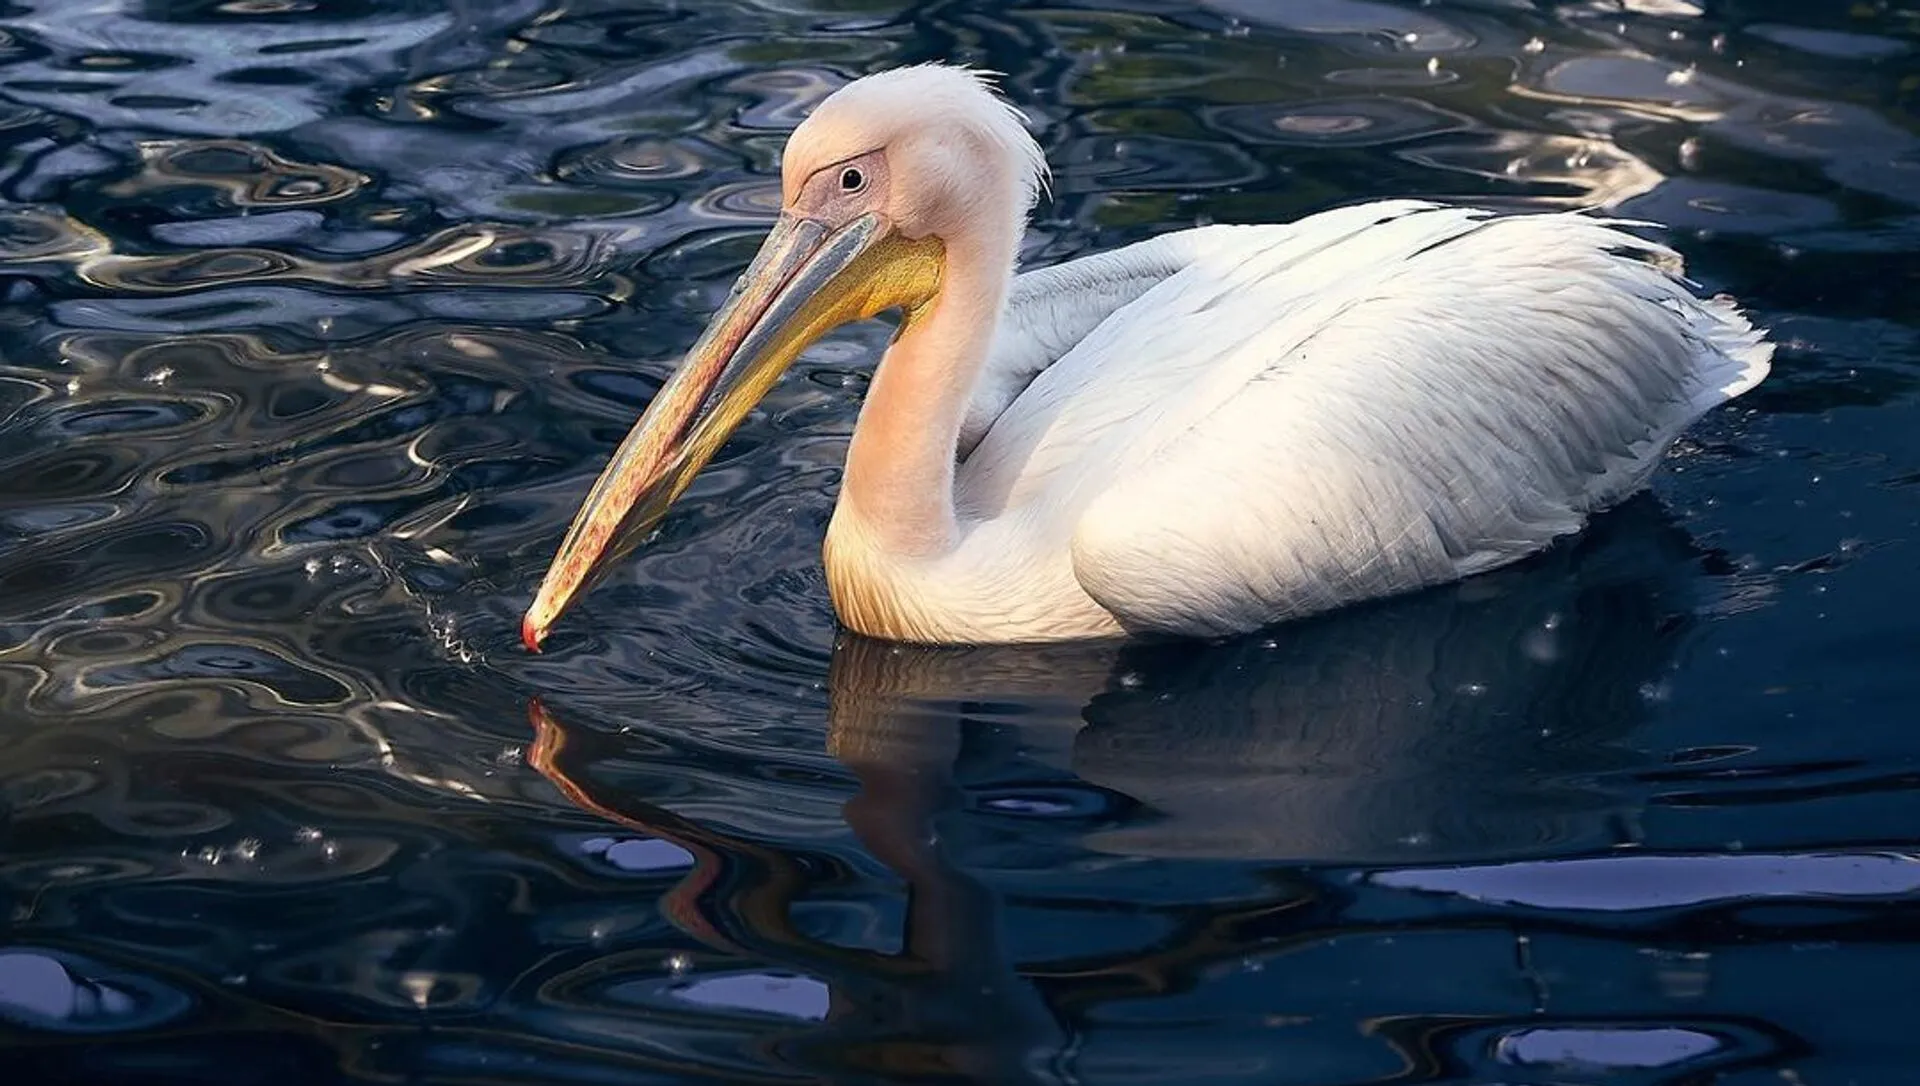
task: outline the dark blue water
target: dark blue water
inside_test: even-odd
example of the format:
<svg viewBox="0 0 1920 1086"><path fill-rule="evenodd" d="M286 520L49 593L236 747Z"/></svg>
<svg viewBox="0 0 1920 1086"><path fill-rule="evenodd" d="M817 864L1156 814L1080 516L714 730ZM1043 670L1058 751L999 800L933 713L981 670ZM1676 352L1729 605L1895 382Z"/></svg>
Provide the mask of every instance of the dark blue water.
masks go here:
<svg viewBox="0 0 1920 1086"><path fill-rule="evenodd" d="M841 1082L1842 1086L1920 1081L1920 655L1920 15L1907 3L1256 0L905 4L897 0L12 0L0 12L0 1083L130 1084ZM1705 290L1738 294L1783 343L1772 380L1690 434L1647 494L1539 560L1458 586L1214 646L930 652L837 638L816 556L851 424L885 326L850 329L810 352L644 550L528 658L513 629L578 499L747 257L777 202L777 151L807 106L858 73L935 58L1004 70L1057 168L1026 253L1042 265L1199 222L1281 220L1364 197L1423 196L1523 207L1598 205L1667 223Z"/></svg>

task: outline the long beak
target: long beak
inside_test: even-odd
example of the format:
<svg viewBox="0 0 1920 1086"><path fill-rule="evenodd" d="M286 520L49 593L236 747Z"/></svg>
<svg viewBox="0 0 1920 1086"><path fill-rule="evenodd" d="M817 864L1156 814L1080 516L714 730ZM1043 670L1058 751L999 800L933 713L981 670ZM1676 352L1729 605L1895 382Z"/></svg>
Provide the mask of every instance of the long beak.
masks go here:
<svg viewBox="0 0 1920 1086"><path fill-rule="evenodd" d="M938 240L906 241L879 213L867 213L832 231L824 223L784 213L719 312L622 443L584 501L523 620L522 639L536 653L549 629L571 602L638 545L799 353L833 327L901 305L918 308L935 294L943 259Z"/></svg>

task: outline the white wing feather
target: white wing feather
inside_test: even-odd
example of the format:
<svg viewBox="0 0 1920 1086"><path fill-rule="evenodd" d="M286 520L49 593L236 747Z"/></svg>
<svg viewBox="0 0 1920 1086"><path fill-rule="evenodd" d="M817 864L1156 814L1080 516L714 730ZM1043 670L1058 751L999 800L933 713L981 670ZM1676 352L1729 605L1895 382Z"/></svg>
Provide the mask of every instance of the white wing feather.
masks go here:
<svg viewBox="0 0 1920 1086"><path fill-rule="evenodd" d="M974 404L981 415L1014 394L966 461L959 494L963 516L1013 518L1044 534L1070 530L1072 571L1084 591L1130 629L1206 635L1237 631L1476 573L1534 553L1641 486L1668 444L1701 413L1760 382L1773 351L1728 302L1696 300L1677 276L1678 256L1593 217L1574 214L1504 217L1407 201L1338 209L1286 227L1216 227L1179 234L1053 270L1054 282L1023 276L1016 292L993 372L1001 384Z"/></svg>
<svg viewBox="0 0 1920 1086"><path fill-rule="evenodd" d="M961 431L957 454L965 459L995 422L1041 372L1049 368L1117 309L1136 301L1147 290L1194 261L1207 246L1213 229L1180 231L1119 249L1024 273L1013 279L989 357L977 381Z"/></svg>

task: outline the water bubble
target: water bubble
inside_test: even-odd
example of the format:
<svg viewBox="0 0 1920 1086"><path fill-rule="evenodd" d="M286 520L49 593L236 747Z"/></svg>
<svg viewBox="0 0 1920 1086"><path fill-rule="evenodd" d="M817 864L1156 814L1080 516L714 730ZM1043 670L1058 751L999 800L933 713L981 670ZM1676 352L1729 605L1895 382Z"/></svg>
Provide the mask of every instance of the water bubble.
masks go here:
<svg viewBox="0 0 1920 1086"><path fill-rule="evenodd" d="M170 381L174 374L174 370L168 366L160 366L150 373L144 378L145 382L157 386L164 385Z"/></svg>
<svg viewBox="0 0 1920 1086"><path fill-rule="evenodd" d="M1524 52L1531 54L1538 54L1544 52L1546 45L1545 41L1541 38L1536 36L1528 40L1523 47Z"/></svg>
<svg viewBox="0 0 1920 1086"><path fill-rule="evenodd" d="M692 970L693 962L689 955L682 953L675 953L664 959L662 963L664 969L673 976L681 976Z"/></svg>
<svg viewBox="0 0 1920 1086"><path fill-rule="evenodd" d="M299 843L314 843L320 841L323 837L323 832L316 827L308 826L303 826L295 830L294 839Z"/></svg>

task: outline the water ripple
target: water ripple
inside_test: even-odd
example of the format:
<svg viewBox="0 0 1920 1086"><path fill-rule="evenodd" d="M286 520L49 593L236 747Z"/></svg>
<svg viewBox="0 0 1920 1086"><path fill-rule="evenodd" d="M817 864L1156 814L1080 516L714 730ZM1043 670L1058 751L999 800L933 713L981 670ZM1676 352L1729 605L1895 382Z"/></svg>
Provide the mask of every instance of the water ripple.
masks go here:
<svg viewBox="0 0 1920 1086"><path fill-rule="evenodd" d="M325 204L351 197L371 181L366 174L338 166L290 161L260 143L237 139L145 141L139 145L140 169L136 175L101 187L102 194L118 198L135 198L184 190L196 204L218 208L253 209L288 209Z"/></svg>
<svg viewBox="0 0 1920 1086"><path fill-rule="evenodd" d="M1328 146L1375 146L1470 128L1475 123L1469 118L1417 100L1384 96L1373 98L1232 107L1215 111L1209 119L1219 128L1250 142Z"/></svg>

